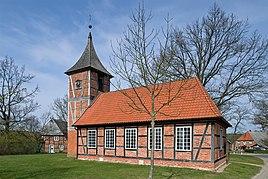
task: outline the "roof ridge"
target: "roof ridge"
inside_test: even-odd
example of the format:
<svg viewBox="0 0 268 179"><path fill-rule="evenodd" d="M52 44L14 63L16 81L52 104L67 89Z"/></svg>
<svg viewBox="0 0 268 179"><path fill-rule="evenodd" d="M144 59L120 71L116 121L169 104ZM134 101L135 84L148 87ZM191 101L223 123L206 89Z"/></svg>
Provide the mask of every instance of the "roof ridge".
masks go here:
<svg viewBox="0 0 268 179"><path fill-rule="evenodd" d="M136 87L133 87L135 88L130 87L122 89L119 89L115 91L105 92L106 93L118 92L126 90L135 89L144 88L144 86L140 86ZM170 83L181 82L186 80L174 80L172 81L160 83L154 84L157 85L164 85ZM187 79L187 83L189 80L194 80L195 78L196 77L191 77ZM148 86L148 87L153 86L153 84L149 85Z"/></svg>

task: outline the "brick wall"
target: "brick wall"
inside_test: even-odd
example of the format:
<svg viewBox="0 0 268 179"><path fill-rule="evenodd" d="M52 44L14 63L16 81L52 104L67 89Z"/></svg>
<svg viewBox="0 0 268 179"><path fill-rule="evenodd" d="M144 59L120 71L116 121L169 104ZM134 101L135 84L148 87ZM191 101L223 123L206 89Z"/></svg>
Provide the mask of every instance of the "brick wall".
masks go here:
<svg viewBox="0 0 268 179"><path fill-rule="evenodd" d="M216 123L214 126L215 126L215 135L214 139L215 151L214 157L215 161L216 161L226 156L226 141L227 143L226 134L226 129L220 125ZM222 128L222 148L220 148L220 131Z"/></svg>
<svg viewBox="0 0 268 179"><path fill-rule="evenodd" d="M54 146L54 151L55 153L62 152L67 152L67 144L68 146L67 138L64 136L57 136L59 137L59 141L55 141L54 138L54 136L52 136L46 135L48 136L43 136L44 142L44 151L48 153L50 152L49 148L52 143ZM64 150L62 151L60 151L60 145L63 145L64 146Z"/></svg>
<svg viewBox="0 0 268 179"><path fill-rule="evenodd" d="M217 136L219 133L220 125L212 122L192 123L160 124L155 127L162 127L162 150L155 151L156 165L172 166L194 168L214 169L219 166L225 163L225 150L219 150L218 147L219 144L215 144L218 138ZM83 159L102 160L106 161L131 163L142 164L149 164L150 160L150 151L147 146L148 144L148 129L149 125L141 125L137 126L128 126L106 127L82 128L78 129L78 158ZM175 129L180 126L191 126L192 131L192 151L179 151L175 150ZM125 128L137 128L137 142L138 146L137 149L125 149L125 139L124 134ZM104 130L109 128L115 129L116 137L115 141L116 145L115 149L105 149ZM97 147L92 149L87 148L87 130L90 129L97 130ZM215 154L213 149L214 143L215 145ZM225 130L224 128L223 136L225 136ZM212 138L215 140L213 145ZM226 139L222 141L225 143Z"/></svg>
<svg viewBox="0 0 268 179"><path fill-rule="evenodd" d="M254 147L257 143L255 141L251 140L252 141L235 141L235 145L236 149L234 150L245 149L253 149L253 145Z"/></svg>
<svg viewBox="0 0 268 179"><path fill-rule="evenodd" d="M68 156L73 157L71 156L76 156L77 146L76 132L74 128L72 126L75 121L77 121L84 112L88 107L94 98L100 93L105 92L109 92L110 90L110 79L108 75L103 75L103 91L99 91L98 88L98 77L99 73L94 71L82 71L84 72L79 72L68 76L68 83L69 89L68 96L69 94L68 109L68 119L69 117L68 124ZM81 80L81 88L76 88L76 84L75 84L77 80Z"/></svg>

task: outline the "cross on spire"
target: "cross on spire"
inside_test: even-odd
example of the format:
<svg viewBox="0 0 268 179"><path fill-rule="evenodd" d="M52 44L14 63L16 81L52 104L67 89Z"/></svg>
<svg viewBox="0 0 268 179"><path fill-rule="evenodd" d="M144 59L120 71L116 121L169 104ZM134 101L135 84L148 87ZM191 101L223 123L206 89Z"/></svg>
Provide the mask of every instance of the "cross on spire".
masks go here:
<svg viewBox="0 0 268 179"><path fill-rule="evenodd" d="M89 16L89 27L88 25L89 29L90 29L88 38L92 39L91 31L92 27L91 18L91 13Z"/></svg>

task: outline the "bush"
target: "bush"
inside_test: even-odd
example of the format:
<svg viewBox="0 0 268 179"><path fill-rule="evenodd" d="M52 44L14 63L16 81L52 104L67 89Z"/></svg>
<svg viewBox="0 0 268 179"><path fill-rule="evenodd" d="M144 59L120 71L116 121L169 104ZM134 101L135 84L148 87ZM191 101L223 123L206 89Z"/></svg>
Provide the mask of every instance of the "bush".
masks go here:
<svg viewBox="0 0 268 179"><path fill-rule="evenodd" d="M268 154L268 150L258 150L253 153L264 154Z"/></svg>
<svg viewBox="0 0 268 179"><path fill-rule="evenodd" d="M257 150L255 149L245 149L245 152L248 153L253 153Z"/></svg>
<svg viewBox="0 0 268 179"><path fill-rule="evenodd" d="M40 150L40 146L41 138L40 134L31 132L21 131L9 131L11 132L0 131L0 155L17 154L29 154L38 153Z"/></svg>

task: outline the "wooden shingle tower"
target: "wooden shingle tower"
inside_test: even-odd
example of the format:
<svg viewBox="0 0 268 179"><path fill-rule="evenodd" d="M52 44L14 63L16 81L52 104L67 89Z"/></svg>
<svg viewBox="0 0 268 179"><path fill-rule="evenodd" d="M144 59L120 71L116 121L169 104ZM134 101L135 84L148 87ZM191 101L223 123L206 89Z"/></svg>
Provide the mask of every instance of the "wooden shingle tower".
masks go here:
<svg viewBox="0 0 268 179"><path fill-rule="evenodd" d="M86 47L84 51L78 61L69 69L65 73L68 77L68 138L68 150L67 155L71 157L75 157L77 153L77 149L76 145L77 141L77 132L73 126L72 126L74 122L78 120L79 118L98 95L103 92L110 92L110 80L113 76L108 72L102 64L98 57L93 45L91 31L88 37L88 42Z"/></svg>

